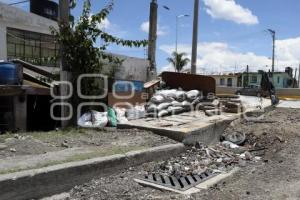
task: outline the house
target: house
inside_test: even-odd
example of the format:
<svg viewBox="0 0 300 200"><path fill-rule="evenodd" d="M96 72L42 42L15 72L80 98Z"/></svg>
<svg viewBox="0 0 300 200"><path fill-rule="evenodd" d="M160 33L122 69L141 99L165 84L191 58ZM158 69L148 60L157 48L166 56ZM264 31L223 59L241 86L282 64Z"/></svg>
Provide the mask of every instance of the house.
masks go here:
<svg viewBox="0 0 300 200"><path fill-rule="evenodd" d="M226 74L222 75L209 75L212 77L216 80L216 86L221 87L239 87L241 85L240 82L240 74Z"/></svg>
<svg viewBox="0 0 300 200"><path fill-rule="evenodd" d="M275 87L276 88L292 88L294 87L294 83L295 81L293 77L293 69L289 67L287 67L284 72L274 72L272 77L270 73L270 81L271 79L273 83ZM242 86L245 87L249 85L260 85L261 83L261 78L262 76L260 71L256 72L246 72L242 73L241 78Z"/></svg>
<svg viewBox="0 0 300 200"><path fill-rule="evenodd" d="M0 53L0 60L7 60L16 58L33 63L34 64L52 67L59 67L59 61L51 61L45 58L53 57L58 55L59 49L59 45L54 43L54 39L50 31L50 27L58 28L57 22L51 19L46 18L30 12L26 12L20 9L0 2L0 46L1 44Z"/></svg>

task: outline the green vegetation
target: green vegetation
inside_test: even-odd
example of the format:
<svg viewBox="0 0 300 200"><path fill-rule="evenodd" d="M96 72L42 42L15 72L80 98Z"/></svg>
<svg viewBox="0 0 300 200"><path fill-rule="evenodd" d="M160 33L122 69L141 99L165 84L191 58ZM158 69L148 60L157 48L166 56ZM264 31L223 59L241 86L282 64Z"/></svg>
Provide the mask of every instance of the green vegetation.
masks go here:
<svg viewBox="0 0 300 200"><path fill-rule="evenodd" d="M176 72L181 72L184 67L190 62L190 59L185 57L188 54L184 53L180 53L174 52L172 53L172 57L167 58L167 61L172 64Z"/></svg>

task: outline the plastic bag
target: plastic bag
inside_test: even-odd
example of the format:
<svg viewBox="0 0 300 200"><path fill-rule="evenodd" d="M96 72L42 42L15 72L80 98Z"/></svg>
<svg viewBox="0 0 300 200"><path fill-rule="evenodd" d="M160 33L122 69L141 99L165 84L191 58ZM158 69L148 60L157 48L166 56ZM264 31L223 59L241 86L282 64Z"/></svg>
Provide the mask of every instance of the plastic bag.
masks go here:
<svg viewBox="0 0 300 200"><path fill-rule="evenodd" d="M79 118L77 122L78 126L86 128L102 128L106 126L108 122L107 112L99 112L92 110L90 111L85 113Z"/></svg>
<svg viewBox="0 0 300 200"><path fill-rule="evenodd" d="M108 110L107 114L108 120L110 126L115 127L117 126L117 118L115 110L113 108L109 107Z"/></svg>

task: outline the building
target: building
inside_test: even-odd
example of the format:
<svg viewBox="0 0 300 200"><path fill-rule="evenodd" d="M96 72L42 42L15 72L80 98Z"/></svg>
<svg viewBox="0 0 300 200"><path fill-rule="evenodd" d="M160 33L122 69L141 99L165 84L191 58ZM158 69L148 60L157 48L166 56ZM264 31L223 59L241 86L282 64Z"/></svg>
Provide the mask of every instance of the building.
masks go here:
<svg viewBox="0 0 300 200"><path fill-rule="evenodd" d="M0 2L0 60L7 60L17 58L30 62L34 64L52 67L58 67L60 62L47 59L47 58L57 56L58 54L59 46L54 43L54 39L50 31L50 26L58 28L57 22L53 20L43 17L33 13L27 12L15 7L4 4Z"/></svg>
<svg viewBox="0 0 300 200"><path fill-rule="evenodd" d="M241 83L240 85L240 76L242 75L238 74L226 74L222 75L209 75L212 77L216 80L216 86L221 87L240 87Z"/></svg>
<svg viewBox="0 0 300 200"><path fill-rule="evenodd" d="M293 72L292 68L288 67L285 70L285 72L274 72L272 79L271 76L270 79L273 80L273 83L275 87L276 88L291 88L296 87L297 83L296 85L294 85L295 81L293 77ZM250 73L245 72L241 74L241 82L243 87L245 87L249 85L260 85L261 83L261 79L262 75L261 75L260 71L256 72L248 72Z"/></svg>

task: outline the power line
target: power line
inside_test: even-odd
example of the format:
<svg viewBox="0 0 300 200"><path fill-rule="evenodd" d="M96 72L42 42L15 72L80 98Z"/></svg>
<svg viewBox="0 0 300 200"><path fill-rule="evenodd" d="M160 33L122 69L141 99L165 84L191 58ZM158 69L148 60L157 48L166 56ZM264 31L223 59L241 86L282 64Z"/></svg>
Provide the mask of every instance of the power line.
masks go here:
<svg viewBox="0 0 300 200"><path fill-rule="evenodd" d="M21 1L13 3L7 4L10 5L15 5L29 2L29 0L23 0L25 1Z"/></svg>

